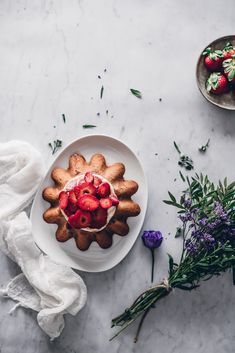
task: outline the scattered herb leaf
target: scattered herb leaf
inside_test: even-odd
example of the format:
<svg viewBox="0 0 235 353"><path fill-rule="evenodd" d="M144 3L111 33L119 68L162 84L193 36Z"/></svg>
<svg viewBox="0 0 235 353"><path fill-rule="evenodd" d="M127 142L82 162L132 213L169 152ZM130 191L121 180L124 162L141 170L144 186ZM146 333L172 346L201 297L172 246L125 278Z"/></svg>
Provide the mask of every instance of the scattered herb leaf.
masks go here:
<svg viewBox="0 0 235 353"><path fill-rule="evenodd" d="M58 140L53 141L53 145L52 143L48 143L48 144L52 151L52 155L56 153L61 146L62 148L62 141L57 139Z"/></svg>
<svg viewBox="0 0 235 353"><path fill-rule="evenodd" d="M200 152L205 153L207 149L209 146L210 142L210 138L209 138L206 144L201 146L199 149Z"/></svg>
<svg viewBox="0 0 235 353"><path fill-rule="evenodd" d="M181 154L181 152L178 146L174 140L174 146L178 153Z"/></svg>
<svg viewBox="0 0 235 353"><path fill-rule="evenodd" d="M100 99L102 99L104 90L104 89L103 85L101 88L100 95Z"/></svg>
<svg viewBox="0 0 235 353"><path fill-rule="evenodd" d="M62 118L64 123L66 123L66 119L65 114L62 114Z"/></svg>
<svg viewBox="0 0 235 353"><path fill-rule="evenodd" d="M174 140L174 146L177 151L178 152L180 156L179 158L178 165L185 168L187 170L192 170L194 168L193 161L190 157L186 155L182 155L180 150L178 146Z"/></svg>
<svg viewBox="0 0 235 353"><path fill-rule="evenodd" d="M179 172L180 176L183 182L187 181L186 180L182 173L181 172L180 170Z"/></svg>
<svg viewBox="0 0 235 353"><path fill-rule="evenodd" d="M142 98L142 95L140 91L135 89L133 89L131 88L130 90L133 95L140 99Z"/></svg>
<svg viewBox="0 0 235 353"><path fill-rule="evenodd" d="M183 231L181 227L177 227L176 230L175 238L177 238L183 235Z"/></svg>
<svg viewBox="0 0 235 353"><path fill-rule="evenodd" d="M96 127L96 125L86 124L85 125L84 123L83 128L87 129L85 128L92 128Z"/></svg>

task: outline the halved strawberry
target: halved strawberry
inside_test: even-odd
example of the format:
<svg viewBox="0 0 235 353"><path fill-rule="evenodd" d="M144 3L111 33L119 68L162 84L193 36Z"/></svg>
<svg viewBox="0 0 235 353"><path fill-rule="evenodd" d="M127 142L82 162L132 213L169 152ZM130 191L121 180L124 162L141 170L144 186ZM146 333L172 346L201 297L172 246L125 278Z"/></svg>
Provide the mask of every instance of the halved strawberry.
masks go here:
<svg viewBox="0 0 235 353"><path fill-rule="evenodd" d="M119 204L119 202L118 198L114 196L111 196L109 197L112 202L112 205L115 206Z"/></svg>
<svg viewBox="0 0 235 353"><path fill-rule="evenodd" d="M69 191L69 197L68 195L69 203L70 203L74 205L78 204L77 203L77 197L75 193L75 191L76 190L72 189L70 190Z"/></svg>
<svg viewBox="0 0 235 353"><path fill-rule="evenodd" d="M66 192L65 191L61 191L59 195L59 207L64 210L67 207L68 203L68 196Z"/></svg>
<svg viewBox="0 0 235 353"><path fill-rule="evenodd" d="M78 206L75 204L69 203L64 211L65 213L68 217L73 214L75 214L78 209Z"/></svg>
<svg viewBox="0 0 235 353"><path fill-rule="evenodd" d="M96 187L98 187L102 182L102 181L99 177L95 176L94 177L93 185Z"/></svg>
<svg viewBox="0 0 235 353"><path fill-rule="evenodd" d="M84 180L85 178L85 181L89 183L93 183L94 177L92 173L90 172L86 172L85 175Z"/></svg>
<svg viewBox="0 0 235 353"><path fill-rule="evenodd" d="M83 183L82 183L77 186L75 186L74 191L78 199L79 198L86 194L95 195L96 193L96 189L94 185L91 183L85 182Z"/></svg>
<svg viewBox="0 0 235 353"><path fill-rule="evenodd" d="M105 182L101 184L99 185L101 186L99 186L97 191L98 195L102 198L104 198L110 195L110 187L109 183Z"/></svg>
<svg viewBox="0 0 235 353"><path fill-rule="evenodd" d="M88 194L81 196L78 200L78 206L83 210L89 211L93 211L97 209L99 206L99 200L93 195Z"/></svg>
<svg viewBox="0 0 235 353"><path fill-rule="evenodd" d="M92 213L92 219L91 226L92 228L96 228L98 229L102 227L106 224L107 220L107 210L100 207Z"/></svg>
<svg viewBox="0 0 235 353"><path fill-rule="evenodd" d="M85 228L89 226L91 222L91 215L89 212L85 212L80 210L78 210L75 214L70 216L68 220L69 224L73 227L78 229L83 228Z"/></svg>
<svg viewBox="0 0 235 353"><path fill-rule="evenodd" d="M101 199L100 200L100 206L105 209L107 209L111 207L112 206L112 202L110 198L103 198Z"/></svg>

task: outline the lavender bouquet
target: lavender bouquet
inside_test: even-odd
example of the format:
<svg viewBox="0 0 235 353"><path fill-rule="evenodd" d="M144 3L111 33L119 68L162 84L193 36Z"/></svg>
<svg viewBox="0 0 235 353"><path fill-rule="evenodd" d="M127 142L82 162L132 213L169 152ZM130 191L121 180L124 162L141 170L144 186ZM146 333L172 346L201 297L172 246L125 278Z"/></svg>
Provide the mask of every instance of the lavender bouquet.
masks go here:
<svg viewBox="0 0 235 353"><path fill-rule="evenodd" d="M133 304L120 315L112 320L112 327L119 326L122 328L113 337L115 337L140 316L142 316L139 324L135 341L137 341L140 330L144 320L150 309L154 307L157 301L171 293L173 288L190 291L198 287L201 280L208 280L214 275L218 276L223 272L235 265L235 182L228 184L226 179L216 186L205 176L196 174L196 176L191 178L185 177L180 173L183 182L187 184L187 189L183 192L179 201L169 192L170 200L165 200L164 202L177 208L182 225L177 231L176 236L182 236L183 245L181 257L179 264L175 263L174 259L169 254L169 276L160 283L149 288L136 299Z"/></svg>

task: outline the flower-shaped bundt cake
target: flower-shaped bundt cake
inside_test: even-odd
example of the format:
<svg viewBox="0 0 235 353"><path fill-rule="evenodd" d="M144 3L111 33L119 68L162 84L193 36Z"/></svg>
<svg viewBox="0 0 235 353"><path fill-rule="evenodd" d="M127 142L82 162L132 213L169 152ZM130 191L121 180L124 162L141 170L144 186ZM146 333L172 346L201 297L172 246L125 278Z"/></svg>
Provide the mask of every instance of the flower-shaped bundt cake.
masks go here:
<svg viewBox="0 0 235 353"><path fill-rule="evenodd" d="M123 236L128 235L129 229L126 218L136 216L140 213L140 206L130 198L138 189L138 184L134 181L124 179L125 167L122 163L116 163L108 167L105 159L102 154L94 154L88 163L83 156L75 153L69 157L69 165L67 169L59 168L52 169L51 177L54 182L54 186L45 188L43 192L43 198L50 203L50 207L44 212L43 217L46 222L57 224L56 239L61 242L65 242L73 236L77 246L80 250L87 250L92 242L96 241L101 248L109 248L112 244L112 237L114 233Z"/></svg>

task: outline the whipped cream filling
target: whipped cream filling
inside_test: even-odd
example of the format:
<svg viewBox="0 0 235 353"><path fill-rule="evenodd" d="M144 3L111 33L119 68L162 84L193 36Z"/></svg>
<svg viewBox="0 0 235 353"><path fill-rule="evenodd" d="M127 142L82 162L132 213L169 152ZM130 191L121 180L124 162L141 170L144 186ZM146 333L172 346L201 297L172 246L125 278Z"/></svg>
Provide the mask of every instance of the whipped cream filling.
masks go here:
<svg viewBox="0 0 235 353"><path fill-rule="evenodd" d="M103 230L107 225L111 219L114 215L116 210L116 206L112 206L108 209L107 210L107 220L104 226L98 229L99 228L92 228L88 227L86 228L82 228L80 229L89 232L97 232ZM63 191L68 191L72 189L79 184L79 183L85 176L85 174L78 174L80 175L76 176L68 181L65 186L64 185ZM105 178L98 174L92 173L95 176L99 177L102 181L107 183L110 185L111 195L117 197L115 193L114 189L111 183ZM66 220L67 221L68 221L68 217L62 209L61 208L61 212Z"/></svg>

